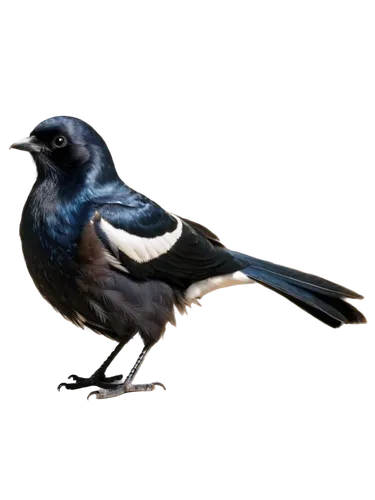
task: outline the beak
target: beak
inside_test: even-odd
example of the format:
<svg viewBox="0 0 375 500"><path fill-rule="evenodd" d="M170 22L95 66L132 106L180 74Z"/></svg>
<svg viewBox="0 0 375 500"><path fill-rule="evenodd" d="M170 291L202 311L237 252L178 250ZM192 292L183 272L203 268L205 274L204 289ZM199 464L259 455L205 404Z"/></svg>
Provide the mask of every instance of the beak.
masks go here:
<svg viewBox="0 0 375 500"><path fill-rule="evenodd" d="M12 144L9 149L11 149L11 148L29 152L32 153L37 153L41 152L42 148L42 144L37 140L35 136L31 136L26 138Z"/></svg>

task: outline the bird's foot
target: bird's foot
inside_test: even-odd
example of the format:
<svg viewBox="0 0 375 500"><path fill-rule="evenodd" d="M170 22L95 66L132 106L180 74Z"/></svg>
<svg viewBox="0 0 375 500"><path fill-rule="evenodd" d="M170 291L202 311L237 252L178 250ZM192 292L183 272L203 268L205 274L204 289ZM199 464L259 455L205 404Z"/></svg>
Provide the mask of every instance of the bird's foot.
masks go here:
<svg viewBox="0 0 375 500"><path fill-rule="evenodd" d="M148 384L134 384L127 382L123 382L125 383L112 387L114 388L102 388L98 391L94 391L89 394L87 398L88 400L92 395L96 395L96 399L104 399L116 397L126 393L135 392L144 392L153 391L156 386L161 386L165 391L166 389L162 383L156 382Z"/></svg>
<svg viewBox="0 0 375 500"><path fill-rule="evenodd" d="M58 387L58 392L63 387L69 390L73 390L82 388L86 387L95 386L105 389L109 389L117 386L118 384L113 383L119 381L124 377L121 375L107 377L102 373L95 372L91 377L87 378L80 377L76 375L71 375L67 378L75 380L75 383L60 383Z"/></svg>

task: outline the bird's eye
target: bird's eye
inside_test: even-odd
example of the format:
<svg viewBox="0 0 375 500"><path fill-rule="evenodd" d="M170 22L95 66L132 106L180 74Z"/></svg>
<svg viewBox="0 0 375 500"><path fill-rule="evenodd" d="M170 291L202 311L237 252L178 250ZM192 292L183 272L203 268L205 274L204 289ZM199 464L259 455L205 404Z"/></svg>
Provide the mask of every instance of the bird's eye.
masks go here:
<svg viewBox="0 0 375 500"><path fill-rule="evenodd" d="M53 146L57 148L61 148L65 147L68 143L66 137L62 136L56 136L53 140L52 142Z"/></svg>

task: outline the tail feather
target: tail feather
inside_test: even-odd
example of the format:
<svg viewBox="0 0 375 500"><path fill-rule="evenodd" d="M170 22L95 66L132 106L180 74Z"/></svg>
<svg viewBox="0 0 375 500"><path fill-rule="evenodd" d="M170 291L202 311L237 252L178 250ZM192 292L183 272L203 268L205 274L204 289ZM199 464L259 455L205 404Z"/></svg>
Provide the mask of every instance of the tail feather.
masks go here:
<svg viewBox="0 0 375 500"><path fill-rule="evenodd" d="M366 319L363 314L345 300L345 298L351 298L360 299L364 297L346 288L319 277L251 257L246 257L246 262L247 266L242 270L248 277L283 296L310 314L331 327L336 328L343 324L354 323L366 323ZM238 254L244 261L245 256Z"/></svg>
<svg viewBox="0 0 375 500"><path fill-rule="evenodd" d="M314 275L306 273L290 268L252 257L235 252L230 252L234 255L252 268L266 271L283 277L283 278L291 283L302 286L311 290L316 291L325 295L340 296L355 299L362 299L364 297L351 290L330 281Z"/></svg>

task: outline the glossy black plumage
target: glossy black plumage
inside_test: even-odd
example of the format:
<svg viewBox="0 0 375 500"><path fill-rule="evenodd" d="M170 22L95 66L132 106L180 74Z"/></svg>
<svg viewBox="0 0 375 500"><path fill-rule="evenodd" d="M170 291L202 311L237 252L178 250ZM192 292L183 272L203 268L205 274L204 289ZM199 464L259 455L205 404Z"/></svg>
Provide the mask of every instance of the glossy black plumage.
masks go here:
<svg viewBox="0 0 375 500"><path fill-rule="evenodd" d="M26 263L34 282L42 295L61 313L75 324L87 326L116 340L128 339L139 331L145 340L159 338L168 321L174 321L173 306L180 301L179 294L163 283L156 281L137 281L107 265L103 257L103 248L93 229L90 221L96 211L108 197L121 200L128 199L129 203L139 204L144 198L128 188L118 179L109 151L103 154L101 141L97 139L94 144L79 144L78 149L84 160L89 155L95 159L92 165L76 166L77 146L73 146L74 164L72 168L65 163L67 155L62 159L59 150L57 161L64 161L63 167L58 170L50 165L55 161L54 152L45 151L34 156L38 171L38 178L27 200L21 220L20 233ZM47 142L45 128L49 129L50 125L48 121L44 127L40 125L32 134ZM72 133L64 129L65 122L71 124L69 119L63 119L58 131L53 125L52 137L60 132L66 134ZM102 162L103 167L97 168L96 160Z"/></svg>
<svg viewBox="0 0 375 500"><path fill-rule="evenodd" d="M152 390L155 385L135 386L132 381L148 349L159 340L168 322L174 323L174 307L182 313L187 305L199 298L198 291L205 293L215 277L232 283L253 280L275 291L330 326L337 327L345 323L365 322L363 315L347 302L344 298L362 298L358 294L321 278L263 261L226 249L215 234L199 224L168 213L155 203L125 185L118 176L110 153L104 141L90 126L78 119L67 117L56 117L43 122L35 128L28 139L12 147L30 151L36 164L38 175L24 208L20 229L23 251L28 269L39 291L48 302L66 318L79 326L85 326L118 342L123 345L139 331L147 347L125 383L112 390L104 380L104 372L107 366L87 382L80 382L85 387L93 382L103 389L96 397L109 397L133 390Z"/></svg>

